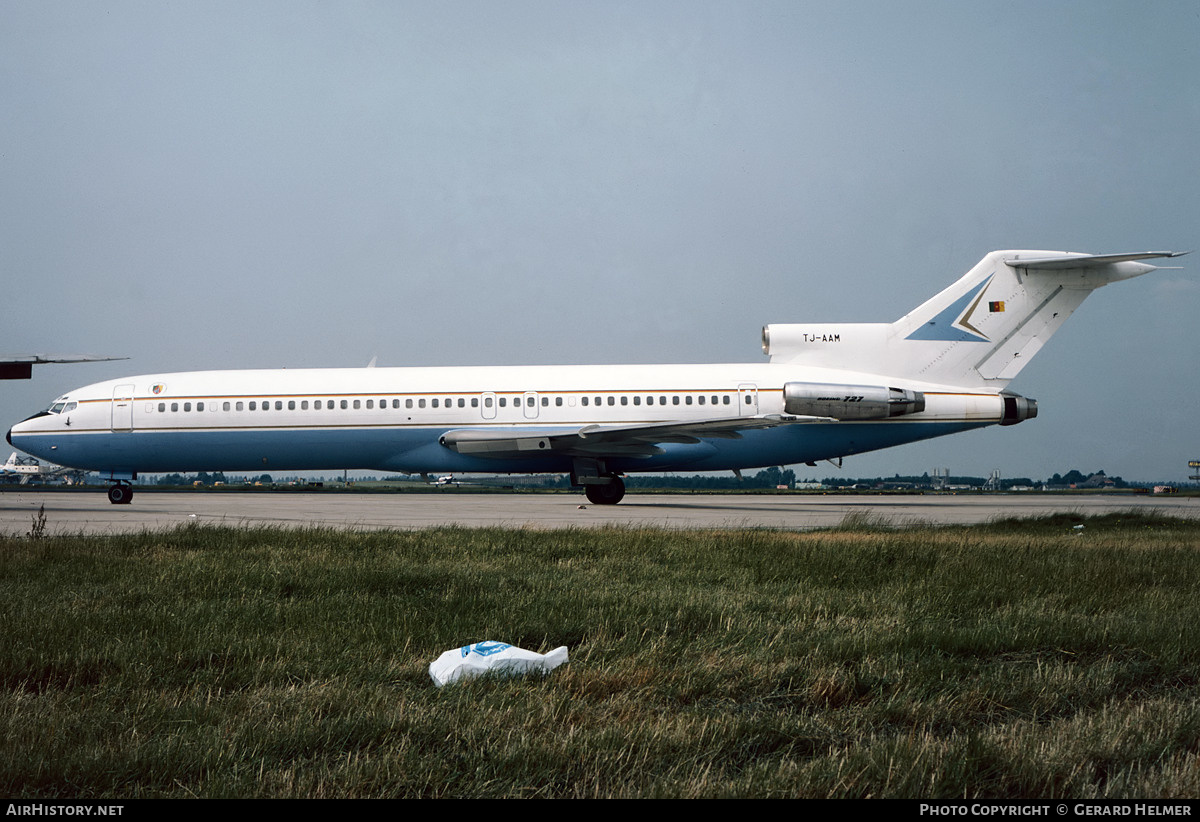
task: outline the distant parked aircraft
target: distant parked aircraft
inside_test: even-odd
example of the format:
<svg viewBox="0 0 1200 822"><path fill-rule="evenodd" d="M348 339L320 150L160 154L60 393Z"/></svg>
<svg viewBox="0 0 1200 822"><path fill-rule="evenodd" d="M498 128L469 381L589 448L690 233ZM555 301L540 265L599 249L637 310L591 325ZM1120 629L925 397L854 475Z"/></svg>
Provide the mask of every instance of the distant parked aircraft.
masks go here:
<svg viewBox="0 0 1200 822"><path fill-rule="evenodd" d="M17 476L21 485L27 484L31 479L49 479L64 476L73 477L85 473L77 469L41 462L37 458L23 456L16 452L12 452L6 462L0 466L0 476Z"/></svg>

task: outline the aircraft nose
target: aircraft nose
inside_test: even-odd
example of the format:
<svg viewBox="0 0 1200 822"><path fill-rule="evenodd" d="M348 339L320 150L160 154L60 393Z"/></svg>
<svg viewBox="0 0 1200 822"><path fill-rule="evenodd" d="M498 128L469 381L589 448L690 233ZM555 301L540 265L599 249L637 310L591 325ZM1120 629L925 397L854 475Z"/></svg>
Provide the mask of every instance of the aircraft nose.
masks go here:
<svg viewBox="0 0 1200 822"><path fill-rule="evenodd" d="M6 434L6 439L10 446L12 445L11 434L12 433L11 428L10 428Z"/></svg>

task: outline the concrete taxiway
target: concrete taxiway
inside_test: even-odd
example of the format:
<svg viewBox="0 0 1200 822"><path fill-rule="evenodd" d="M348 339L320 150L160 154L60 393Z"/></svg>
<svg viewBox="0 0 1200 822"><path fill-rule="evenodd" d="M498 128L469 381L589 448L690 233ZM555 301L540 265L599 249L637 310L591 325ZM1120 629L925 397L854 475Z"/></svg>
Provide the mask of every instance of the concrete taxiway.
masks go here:
<svg viewBox="0 0 1200 822"><path fill-rule="evenodd" d="M114 533L171 528L186 523L375 529L408 529L450 525L471 527L500 526L531 528L591 528L609 526L647 526L677 528L755 528L803 529L836 526L852 516L899 525L918 523L955 524L978 523L1001 517L1029 517L1061 512L1089 515L1134 510L1200 518L1200 498L1160 496L1098 494L922 495L905 496L837 495L716 495L630 494L617 506L590 505L582 495L442 493L398 494L196 492L138 492L131 505L110 505L103 492L59 492L22 489L0 492L0 534L28 534L40 507L44 506L46 533Z"/></svg>

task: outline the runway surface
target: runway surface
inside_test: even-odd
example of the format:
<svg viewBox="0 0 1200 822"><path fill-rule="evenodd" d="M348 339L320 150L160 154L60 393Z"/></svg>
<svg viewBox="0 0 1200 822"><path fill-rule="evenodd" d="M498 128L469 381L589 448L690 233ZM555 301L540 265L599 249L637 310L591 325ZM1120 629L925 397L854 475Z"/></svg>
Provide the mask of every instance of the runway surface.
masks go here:
<svg viewBox="0 0 1200 822"><path fill-rule="evenodd" d="M367 529L412 529L444 525L540 528L591 528L609 526L648 526L678 528L754 528L804 529L835 526L853 516L900 525L924 522L942 524L978 523L1001 517L1027 517L1059 512L1094 514L1143 509L1176 516L1200 517L1200 498L1105 494L915 495L911 496L781 495L629 495L617 506L593 506L580 494L481 494L435 493L407 494L160 492L138 491L131 505L111 505L102 491L76 492L0 491L0 534L23 535L29 532L40 507L44 505L47 533L112 533L162 529L195 522L231 525L312 526Z"/></svg>

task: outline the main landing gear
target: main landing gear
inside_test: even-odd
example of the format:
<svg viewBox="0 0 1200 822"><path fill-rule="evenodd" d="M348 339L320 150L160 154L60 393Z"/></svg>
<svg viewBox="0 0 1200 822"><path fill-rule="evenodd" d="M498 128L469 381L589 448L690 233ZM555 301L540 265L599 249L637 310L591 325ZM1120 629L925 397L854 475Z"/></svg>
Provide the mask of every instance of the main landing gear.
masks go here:
<svg viewBox="0 0 1200 822"><path fill-rule="evenodd" d="M109 501L113 504L129 504L133 496L133 489L132 485L124 483L115 483L109 487L107 494Z"/></svg>
<svg viewBox="0 0 1200 822"><path fill-rule="evenodd" d="M611 505L619 503L625 493L625 485L621 478L614 472L608 470L603 460L594 458L576 457L573 462L570 478L571 484L576 487L583 486L587 497L591 503L601 505Z"/></svg>
<svg viewBox="0 0 1200 822"><path fill-rule="evenodd" d="M612 476L610 482L603 484L585 484L585 492L588 499L591 503L601 505L614 505L620 502L625 493L625 486L620 476Z"/></svg>

